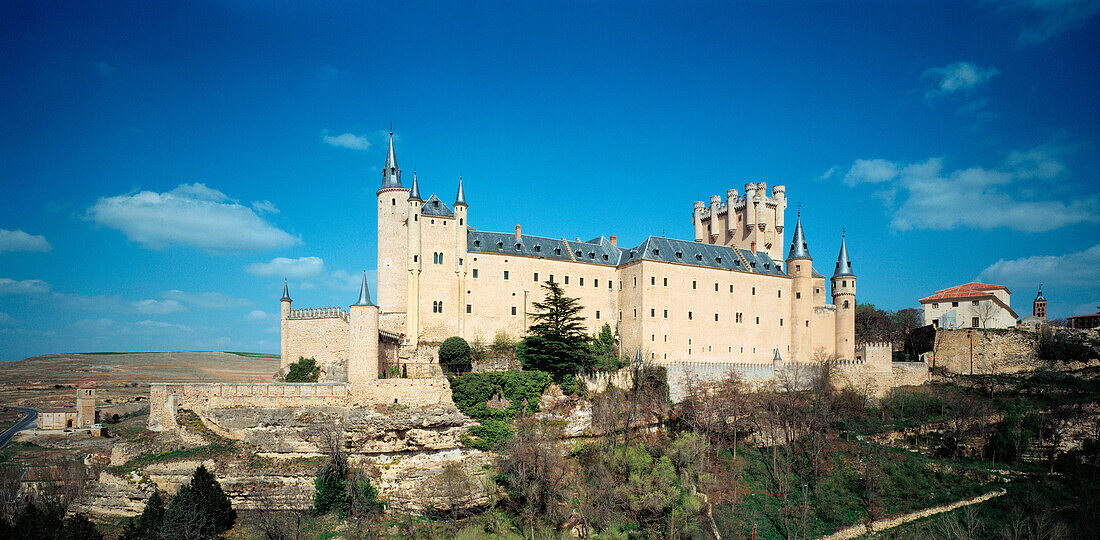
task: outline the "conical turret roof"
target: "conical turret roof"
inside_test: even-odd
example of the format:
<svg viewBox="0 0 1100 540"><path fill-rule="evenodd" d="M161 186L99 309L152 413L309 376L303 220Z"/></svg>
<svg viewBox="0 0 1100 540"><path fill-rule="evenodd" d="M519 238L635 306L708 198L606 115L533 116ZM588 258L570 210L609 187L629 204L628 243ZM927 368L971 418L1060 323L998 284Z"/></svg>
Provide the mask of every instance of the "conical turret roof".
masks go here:
<svg viewBox="0 0 1100 540"><path fill-rule="evenodd" d="M852 271L851 264L848 256L845 239L842 236L842 243L833 277L856 277Z"/></svg>
<svg viewBox="0 0 1100 540"><path fill-rule="evenodd" d="M284 291L283 296L280 301L291 301L291 298L289 297L288 286L286 279L284 279Z"/></svg>
<svg viewBox="0 0 1100 540"><path fill-rule="evenodd" d="M369 288L367 282L366 273L364 270L363 274L363 278L359 300L352 306L374 306L370 296Z"/></svg>
<svg viewBox="0 0 1100 540"><path fill-rule="evenodd" d="M462 177L460 176L459 186L455 202L454 202L453 206L468 206L465 199L464 191L463 186Z"/></svg>
<svg viewBox="0 0 1100 540"><path fill-rule="evenodd" d="M787 260L798 259L811 259L810 255L801 224L800 215L797 220L795 230L793 234L792 241Z"/></svg>
<svg viewBox="0 0 1100 540"><path fill-rule="evenodd" d="M416 172L414 169L414 178L411 189L409 195L409 200L416 200L420 201L422 200L420 195L417 178Z"/></svg>
<svg viewBox="0 0 1100 540"><path fill-rule="evenodd" d="M1041 284L1040 284L1037 295L1034 301L1046 301L1045 297L1043 295L1041 288Z"/></svg>
<svg viewBox="0 0 1100 540"><path fill-rule="evenodd" d="M383 171L383 180L380 189L401 188L400 174L400 170L397 165L396 160L393 139L393 134L391 130L390 135L388 152L385 167Z"/></svg>

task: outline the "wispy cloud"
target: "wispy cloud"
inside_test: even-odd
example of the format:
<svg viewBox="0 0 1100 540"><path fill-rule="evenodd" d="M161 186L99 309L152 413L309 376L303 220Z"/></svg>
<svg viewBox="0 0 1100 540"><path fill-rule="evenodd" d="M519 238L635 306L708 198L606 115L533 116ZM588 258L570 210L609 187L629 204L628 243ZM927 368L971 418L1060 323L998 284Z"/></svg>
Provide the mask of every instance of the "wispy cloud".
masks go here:
<svg viewBox="0 0 1100 540"><path fill-rule="evenodd" d="M331 135L327 129L322 134L322 138L323 142L332 146L356 150L366 150L370 148L370 143L365 136L360 135L356 135L352 133L345 133L338 135Z"/></svg>
<svg viewBox="0 0 1100 540"><path fill-rule="evenodd" d="M252 207L254 211L258 214L267 213L279 213L279 210L270 201L265 200L261 201L257 201L252 203Z"/></svg>
<svg viewBox="0 0 1100 540"><path fill-rule="evenodd" d="M317 276L323 271L324 264L322 258L309 256L295 259L281 257L277 257L266 263L251 263L245 267L245 271L250 274L263 277L282 277L290 279L302 279Z"/></svg>
<svg viewBox="0 0 1100 540"><path fill-rule="evenodd" d="M1045 255L1014 259L1002 259L984 269L979 275L979 279L999 283L1040 283L1068 288L1085 286L1096 287L1100 282L1100 243L1087 249L1062 255Z"/></svg>
<svg viewBox="0 0 1100 540"><path fill-rule="evenodd" d="M146 314L167 314L181 312L187 309L175 300L163 300L147 299L132 303L133 310L137 313Z"/></svg>
<svg viewBox="0 0 1100 540"><path fill-rule="evenodd" d="M1088 20L1100 13L1100 3L1095 0L1009 0L1001 5L1006 9L1022 13L1027 19L1017 41L1018 46L1028 46L1045 42L1067 31L1083 27Z"/></svg>
<svg viewBox="0 0 1100 540"><path fill-rule="evenodd" d="M1056 229L1070 224L1100 221L1100 201L1095 196L1065 201L1037 197L1025 182L1038 178L1048 180L1060 176L1066 167L1048 148L1040 147L1032 150L1013 152L1000 170L977 167L947 171L942 158L931 158L919 163L906 164L877 159L856 161L845 176L844 182L852 186L865 183L883 185L888 206L900 200L890 225L897 230L924 229L945 230L963 227L982 229L1006 228L1026 232L1038 232Z"/></svg>
<svg viewBox="0 0 1100 540"><path fill-rule="evenodd" d="M162 296L169 301L190 305L200 308L207 309L226 309L244 307L252 304L250 301L216 292L186 292L174 289L163 292Z"/></svg>
<svg viewBox="0 0 1100 540"><path fill-rule="evenodd" d="M159 193L148 191L99 199L87 212L88 217L98 225L119 230L130 240L150 249L157 249L176 244L193 246L215 252L229 252L247 250L265 250L299 244L300 240L259 217L252 209L230 200L221 192L199 183L181 185L169 192Z"/></svg>
<svg viewBox="0 0 1100 540"><path fill-rule="evenodd" d="M44 281L35 279L25 280L15 280L8 278L0 278L0 295L21 295L42 294L50 291L50 285Z"/></svg>
<svg viewBox="0 0 1100 540"><path fill-rule="evenodd" d="M0 229L0 252L28 251L35 252L48 252L53 248L43 235L32 235L20 230L11 231L13 230Z"/></svg>
<svg viewBox="0 0 1100 540"><path fill-rule="evenodd" d="M922 77L928 79L934 79L936 83L936 88L925 93L925 97L929 99L956 92L968 92L987 82L993 77L1001 72L995 68L991 67L985 68L977 66L970 62L956 62L946 66L930 68L923 73Z"/></svg>
<svg viewBox="0 0 1100 540"><path fill-rule="evenodd" d="M832 177L838 171L838 167L834 166L825 171L821 176L820 174L819 180L826 180Z"/></svg>
<svg viewBox="0 0 1100 540"><path fill-rule="evenodd" d="M249 321L258 321L266 319L268 315L264 311L260 310L253 310L245 316L245 319Z"/></svg>

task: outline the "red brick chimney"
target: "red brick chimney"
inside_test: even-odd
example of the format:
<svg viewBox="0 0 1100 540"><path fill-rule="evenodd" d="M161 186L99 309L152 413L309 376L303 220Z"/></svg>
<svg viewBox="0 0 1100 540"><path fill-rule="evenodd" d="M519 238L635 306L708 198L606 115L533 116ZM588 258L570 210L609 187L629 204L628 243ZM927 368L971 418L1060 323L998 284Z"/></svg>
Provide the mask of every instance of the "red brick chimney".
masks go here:
<svg viewBox="0 0 1100 540"><path fill-rule="evenodd" d="M515 228L515 235L517 240L521 240L521 228L520 224L517 224Z"/></svg>
<svg viewBox="0 0 1100 540"><path fill-rule="evenodd" d="M617 247L617 236L615 235L610 235L610 242L612 245Z"/></svg>

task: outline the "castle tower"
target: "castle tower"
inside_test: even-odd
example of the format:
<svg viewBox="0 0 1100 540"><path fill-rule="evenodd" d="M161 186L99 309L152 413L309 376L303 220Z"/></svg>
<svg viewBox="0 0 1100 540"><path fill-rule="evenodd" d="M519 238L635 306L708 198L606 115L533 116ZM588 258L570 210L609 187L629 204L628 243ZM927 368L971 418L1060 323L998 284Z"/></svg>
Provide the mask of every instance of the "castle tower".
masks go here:
<svg viewBox="0 0 1100 540"><path fill-rule="evenodd" d="M90 385L83 385L79 387L76 401L77 415L77 421L76 425L79 427L85 427L96 423L96 413L95 409L96 395L96 390L94 386Z"/></svg>
<svg viewBox="0 0 1100 540"><path fill-rule="evenodd" d="M292 306L292 301L289 296L288 285L284 278L284 292L281 301L280 312L281 334L281 345L280 366L283 370L294 360L288 359L289 325L289 318Z"/></svg>
<svg viewBox="0 0 1100 540"><path fill-rule="evenodd" d="M415 170L413 183L407 199L407 227L406 248L407 256L406 260L407 280L404 289L406 293L406 344L414 348L418 346L419 326L419 278L421 271L422 258L421 249L421 224L419 220L423 202L420 196Z"/></svg>
<svg viewBox="0 0 1100 540"><path fill-rule="evenodd" d="M379 357L379 308L371 300L365 272L364 273L359 300L349 308L349 356L347 370L349 383L354 384L369 382L378 379Z"/></svg>
<svg viewBox="0 0 1100 540"><path fill-rule="evenodd" d="M1047 302L1042 292L1040 284L1036 298L1033 301L1033 315L1045 322L1047 321Z"/></svg>
<svg viewBox="0 0 1100 540"><path fill-rule="evenodd" d="M792 278L792 293L794 297L790 299L791 311L790 317L791 325L791 345L790 360L804 362L809 361L812 354L812 335L810 323L813 313L813 274L812 261L799 216L788 255L786 259L787 274Z"/></svg>
<svg viewBox="0 0 1100 540"><path fill-rule="evenodd" d="M697 201L694 203L693 214L693 218L695 238L695 242L706 242L706 232L702 223L702 218L705 211L705 203L702 201Z"/></svg>
<svg viewBox="0 0 1100 540"><path fill-rule="evenodd" d="M842 242L835 270L831 279L833 302L836 306L836 352L838 359L850 360L855 358L855 331L856 285L856 277L852 271L846 247L846 242L842 235Z"/></svg>
<svg viewBox="0 0 1100 540"><path fill-rule="evenodd" d="M467 248L468 206L465 199L462 178L460 177L457 195L453 205L456 220L455 233L455 270L457 278L458 296L458 302L455 307L458 314L458 336L465 336L465 321L466 287L465 283L467 262Z"/></svg>
<svg viewBox="0 0 1100 540"><path fill-rule="evenodd" d="M391 130L387 156L381 186L377 192L377 267L380 310L385 313L399 312L405 309L407 279L406 274L407 249L406 232L408 213L407 196L408 190L401 185L401 170L397 167L393 139L393 134Z"/></svg>

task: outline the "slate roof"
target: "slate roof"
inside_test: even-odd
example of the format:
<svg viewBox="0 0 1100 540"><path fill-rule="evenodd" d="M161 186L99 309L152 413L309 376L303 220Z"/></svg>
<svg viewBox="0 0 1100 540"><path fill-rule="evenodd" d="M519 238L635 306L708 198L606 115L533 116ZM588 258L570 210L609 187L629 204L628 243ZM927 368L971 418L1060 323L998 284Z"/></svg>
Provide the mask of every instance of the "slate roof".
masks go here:
<svg viewBox="0 0 1100 540"><path fill-rule="evenodd" d="M468 252L511 254L616 266L642 260L677 263L772 275L785 276L781 265L762 252L753 253L748 250L667 238L650 236L637 247L625 249L612 245L608 239L602 236L588 241L566 241L522 234L518 242L514 234L472 230L468 231ZM815 277L824 277L815 272Z"/></svg>
<svg viewBox="0 0 1100 540"><path fill-rule="evenodd" d="M424 215L433 216L447 217L451 218L455 217L454 212L433 193L423 204L421 213Z"/></svg>
<svg viewBox="0 0 1100 540"><path fill-rule="evenodd" d="M622 250L614 246L606 239L602 237L587 242L579 241L570 241L522 234L518 240L514 234L482 231L470 229L467 234L468 252L475 252L510 254L561 260L586 262L603 265L616 266L620 263Z"/></svg>
<svg viewBox="0 0 1100 540"><path fill-rule="evenodd" d="M363 275L363 279L361 287L361 291L359 299L353 306L374 306L374 305L371 299L366 277L366 272L364 271Z"/></svg>
<svg viewBox="0 0 1100 540"><path fill-rule="evenodd" d="M838 257L833 277L856 277L852 271L851 265L846 247L846 242L842 237L842 245Z"/></svg>

